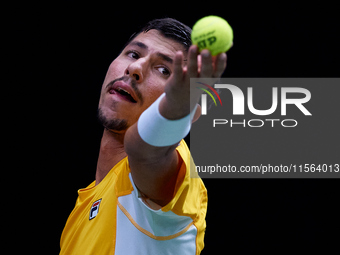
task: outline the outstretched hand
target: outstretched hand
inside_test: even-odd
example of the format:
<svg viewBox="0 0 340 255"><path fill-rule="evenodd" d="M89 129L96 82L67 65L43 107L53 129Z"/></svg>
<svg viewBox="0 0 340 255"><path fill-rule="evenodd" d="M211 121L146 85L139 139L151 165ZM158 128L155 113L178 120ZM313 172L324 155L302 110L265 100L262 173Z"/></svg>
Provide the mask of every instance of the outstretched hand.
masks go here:
<svg viewBox="0 0 340 255"><path fill-rule="evenodd" d="M190 78L220 78L226 67L227 54L223 53L219 54L216 56L212 57L209 50L202 50L200 54L198 52L198 48L196 45L192 45L189 49L188 53L187 60L184 60L184 56L182 51L178 51L175 56L173 66L173 72L166 83L165 90L166 95L160 104L159 109L162 116L168 119L180 119L187 115L192 111L199 100L202 90L190 87Z"/></svg>

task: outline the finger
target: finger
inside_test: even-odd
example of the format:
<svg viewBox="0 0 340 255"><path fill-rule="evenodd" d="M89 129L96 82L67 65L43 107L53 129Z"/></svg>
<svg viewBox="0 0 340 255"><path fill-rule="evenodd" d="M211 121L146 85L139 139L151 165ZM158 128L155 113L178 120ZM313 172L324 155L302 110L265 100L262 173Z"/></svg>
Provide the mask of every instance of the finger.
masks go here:
<svg viewBox="0 0 340 255"><path fill-rule="evenodd" d="M213 72L212 57L209 50L202 50L201 54L202 58L202 63L200 77L209 78L212 76Z"/></svg>
<svg viewBox="0 0 340 255"><path fill-rule="evenodd" d="M198 76L198 61L197 63L198 48L196 45L192 45L189 49L188 56L187 71L189 79L190 78L194 78Z"/></svg>
<svg viewBox="0 0 340 255"><path fill-rule="evenodd" d="M173 78L176 82L180 82L183 78L183 70L182 65L183 55L182 51L177 51L174 59L173 70Z"/></svg>
<svg viewBox="0 0 340 255"><path fill-rule="evenodd" d="M198 71L198 74L200 74L201 70L202 62L202 58L200 54L197 56Z"/></svg>
<svg viewBox="0 0 340 255"><path fill-rule="evenodd" d="M214 63L215 68L214 72L213 77L220 77L223 73L225 70L227 63L227 57L226 53L222 53L218 55L217 54L215 61L215 65Z"/></svg>

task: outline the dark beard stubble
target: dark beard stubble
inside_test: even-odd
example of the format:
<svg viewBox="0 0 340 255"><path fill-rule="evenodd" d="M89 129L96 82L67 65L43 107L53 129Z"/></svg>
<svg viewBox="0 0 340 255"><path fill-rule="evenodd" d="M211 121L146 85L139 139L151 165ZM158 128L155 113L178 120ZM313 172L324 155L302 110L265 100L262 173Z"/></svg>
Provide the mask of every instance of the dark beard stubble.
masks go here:
<svg viewBox="0 0 340 255"><path fill-rule="evenodd" d="M103 127L108 130L116 131L120 131L127 130L128 126L128 124L126 120L124 119L113 119L111 120L106 117L103 112L99 107L97 111L97 116L98 120Z"/></svg>

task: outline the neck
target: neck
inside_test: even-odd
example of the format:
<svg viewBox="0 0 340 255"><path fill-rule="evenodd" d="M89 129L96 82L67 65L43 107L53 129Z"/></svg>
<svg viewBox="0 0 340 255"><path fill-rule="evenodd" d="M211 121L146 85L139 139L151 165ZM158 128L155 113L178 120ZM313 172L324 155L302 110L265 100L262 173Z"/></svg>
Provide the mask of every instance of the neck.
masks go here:
<svg viewBox="0 0 340 255"><path fill-rule="evenodd" d="M98 185L104 178L111 169L122 159L127 156L124 149L124 137L125 133L115 133L106 129L104 130L101 142L99 155L97 163L96 176L96 185Z"/></svg>

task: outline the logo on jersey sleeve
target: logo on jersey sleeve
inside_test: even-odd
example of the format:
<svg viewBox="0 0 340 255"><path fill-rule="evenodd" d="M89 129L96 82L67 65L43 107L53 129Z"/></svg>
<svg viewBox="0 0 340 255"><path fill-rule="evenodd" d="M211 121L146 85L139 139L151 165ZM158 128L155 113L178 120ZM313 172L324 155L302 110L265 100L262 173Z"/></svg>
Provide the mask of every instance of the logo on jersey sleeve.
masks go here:
<svg viewBox="0 0 340 255"><path fill-rule="evenodd" d="M99 206L101 202L102 199L98 199L100 200L95 201L91 207L90 212L89 220L90 220L96 217L99 212Z"/></svg>

